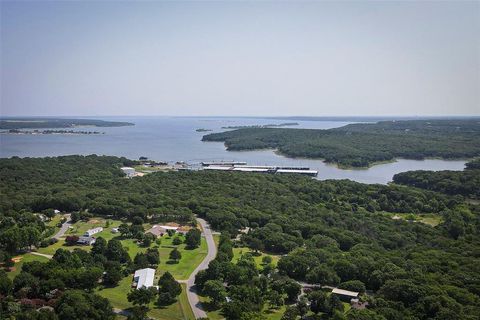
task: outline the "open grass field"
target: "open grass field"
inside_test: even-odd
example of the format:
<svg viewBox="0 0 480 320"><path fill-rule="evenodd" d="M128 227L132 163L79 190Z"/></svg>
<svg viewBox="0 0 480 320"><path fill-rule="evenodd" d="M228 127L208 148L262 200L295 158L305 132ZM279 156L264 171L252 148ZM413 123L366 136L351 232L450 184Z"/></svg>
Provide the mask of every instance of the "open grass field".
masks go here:
<svg viewBox="0 0 480 320"><path fill-rule="evenodd" d="M50 246L43 248L38 248L37 251L38 252L43 254L54 255L57 250L61 248L67 250L72 251L76 248L79 248L83 250L90 251L90 246L79 245L71 246L66 246L65 244L65 240L59 240L58 242Z"/></svg>
<svg viewBox="0 0 480 320"><path fill-rule="evenodd" d="M207 297L203 296L199 296L202 303L204 303L205 308L206 308L208 319L213 320L220 320L225 319L222 315L220 309L216 310L209 309L208 302L211 300ZM280 320L284 312L285 312L286 306L283 306L277 309L270 309L266 307L264 309L262 312L263 316L268 320Z"/></svg>
<svg viewBox="0 0 480 320"><path fill-rule="evenodd" d="M210 300L209 298L205 296L199 295L199 299L202 303L204 307L207 314L209 320L220 320L225 318L221 315L220 310L216 310L210 309L208 304Z"/></svg>
<svg viewBox="0 0 480 320"><path fill-rule="evenodd" d="M187 320L194 319L194 316L189 304L185 291L185 286L182 284L182 293L174 304L164 307L159 307L153 302L149 305L150 309L148 315L154 319L165 320ZM127 299L127 293L131 291L132 275L129 275L120 281L118 287L110 288L97 289L96 293L110 300L111 303L114 308L123 309L127 309L133 306Z"/></svg>
<svg viewBox="0 0 480 320"><path fill-rule="evenodd" d="M112 233L111 229L119 226L122 222L118 220L114 220L95 217L86 222L84 221L79 221L72 225L70 229L65 233L66 236L71 235L75 235L80 236L88 230L98 227L102 227L105 229L101 232L96 234L95 237L102 237L106 240L109 240L119 235L118 233ZM107 228L107 220L109 225Z"/></svg>
<svg viewBox="0 0 480 320"><path fill-rule="evenodd" d="M57 227L58 223L60 223L63 217L63 214L56 214L51 220L46 223L48 226L55 227L56 229L57 232L59 228Z"/></svg>
<svg viewBox="0 0 480 320"><path fill-rule="evenodd" d="M255 261L258 268L262 268L262 258L265 256L271 256L272 258L272 263L275 267L277 263L281 256L279 255L270 254L261 252L259 255L253 255ZM249 248L245 247L240 247L236 248L233 248L234 258L233 256L232 262L237 262L240 257L244 254L249 253L253 253Z"/></svg>
<svg viewBox="0 0 480 320"><path fill-rule="evenodd" d="M22 265L26 262L37 261L43 262L47 262L48 258L31 254L32 253L27 253L21 256L13 257L18 259L19 261L14 264L13 270L7 273L8 277L13 280L13 278L21 272Z"/></svg>
<svg viewBox="0 0 480 320"><path fill-rule="evenodd" d="M436 214L412 214L398 213L394 214L390 213L385 213L389 216L393 218L391 219L400 219L417 222L423 223L431 226L434 227L442 223L443 219L440 215Z"/></svg>
<svg viewBox="0 0 480 320"><path fill-rule="evenodd" d="M208 250L205 238L201 237L201 244L199 248L192 250L185 249L185 243L177 246L182 255L181 260L176 264L171 264L169 261L169 255L175 246L172 245L173 237L169 238L163 236L159 250L161 262L157 270L161 275L168 270L177 280L186 280L194 270L206 256ZM179 237L184 240L183 236Z"/></svg>
<svg viewBox="0 0 480 320"><path fill-rule="evenodd" d="M173 170L171 166L159 166L151 167L142 165L138 165L133 167L137 172L148 173L160 171L168 171Z"/></svg>

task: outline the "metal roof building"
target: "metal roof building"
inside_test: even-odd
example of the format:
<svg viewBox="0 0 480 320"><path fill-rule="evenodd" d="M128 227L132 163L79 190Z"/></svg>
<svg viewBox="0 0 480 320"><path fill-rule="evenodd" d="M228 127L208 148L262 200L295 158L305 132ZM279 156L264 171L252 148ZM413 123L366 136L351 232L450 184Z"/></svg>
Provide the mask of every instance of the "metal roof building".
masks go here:
<svg viewBox="0 0 480 320"><path fill-rule="evenodd" d="M86 232L82 235L86 237L90 237L97 233L101 232L103 231L103 227L95 227L97 228L90 229L86 231L84 231Z"/></svg>
<svg viewBox="0 0 480 320"><path fill-rule="evenodd" d="M355 298L357 298L359 294L359 292L355 292L347 290L339 289L340 288L335 288L333 289L332 290L332 294L336 294L344 297Z"/></svg>
<svg viewBox="0 0 480 320"><path fill-rule="evenodd" d="M155 276L155 269L150 268L146 268L144 269L140 269L136 271L135 270L134 278L133 282L134 281L133 285L138 289L142 288L143 287L148 288L153 286L153 284Z"/></svg>

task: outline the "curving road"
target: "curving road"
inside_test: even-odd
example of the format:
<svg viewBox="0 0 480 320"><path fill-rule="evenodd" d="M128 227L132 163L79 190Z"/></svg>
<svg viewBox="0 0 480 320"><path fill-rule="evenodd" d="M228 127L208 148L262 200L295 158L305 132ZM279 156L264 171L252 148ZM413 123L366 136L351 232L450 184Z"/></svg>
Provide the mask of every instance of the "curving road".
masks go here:
<svg viewBox="0 0 480 320"><path fill-rule="evenodd" d="M210 227L207 222L203 219L197 217L196 219L198 223L202 226L203 231L207 244L208 250L207 255L201 263L197 267L192 273L189 278L186 282L187 291L186 291L188 299L193 312L196 319L201 318L207 318L207 314L203 309L198 297L194 283L195 281L195 277L199 271L203 270L208 268L208 264L214 259L217 253L217 250Z"/></svg>
<svg viewBox="0 0 480 320"><path fill-rule="evenodd" d="M54 238L58 240L59 238L63 237L65 233L71 225L71 216L70 214L66 214L63 216L67 219L66 220L62 225L60 229L53 237Z"/></svg>

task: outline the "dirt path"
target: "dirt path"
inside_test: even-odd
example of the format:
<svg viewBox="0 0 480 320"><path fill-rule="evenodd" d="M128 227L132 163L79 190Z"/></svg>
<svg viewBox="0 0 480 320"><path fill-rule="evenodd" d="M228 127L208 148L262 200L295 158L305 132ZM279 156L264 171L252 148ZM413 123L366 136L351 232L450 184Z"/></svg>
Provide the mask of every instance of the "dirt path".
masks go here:
<svg viewBox="0 0 480 320"><path fill-rule="evenodd" d="M38 253L40 252L32 252L34 251L30 252L31 254L44 257L50 259L54 258L53 257L53 255Z"/></svg>

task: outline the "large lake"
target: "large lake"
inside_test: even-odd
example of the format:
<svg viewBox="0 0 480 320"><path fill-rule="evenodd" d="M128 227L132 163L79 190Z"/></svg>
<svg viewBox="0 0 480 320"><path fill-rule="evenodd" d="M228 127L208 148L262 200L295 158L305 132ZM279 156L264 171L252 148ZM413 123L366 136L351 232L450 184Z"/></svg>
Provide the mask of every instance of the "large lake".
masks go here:
<svg viewBox="0 0 480 320"><path fill-rule="evenodd" d="M400 159L395 162L377 165L367 169L358 169L350 170L340 169L333 165L329 165L320 160L302 159L294 159L280 156L269 150L234 152L226 151L223 143L213 142L202 142L201 138L206 133L194 131L199 128L210 129L214 132L224 131L220 127L227 126L267 124L287 122L296 122L300 124L291 128L312 128L325 129L343 126L349 123L340 121L298 121L251 118L211 118L177 117L95 117L95 119L126 121L133 122L136 126L104 128L79 128L78 130L91 130L105 132L105 135L20 135L0 134L0 157L36 157L81 154L113 155L136 159L141 156L146 156L153 160L174 162L181 161L193 164L203 161L226 160L244 161L252 165L279 165L306 166L319 171L318 179L348 179L365 183L388 183L396 173L411 170L463 170L466 161L450 161L429 159L423 161Z"/></svg>

